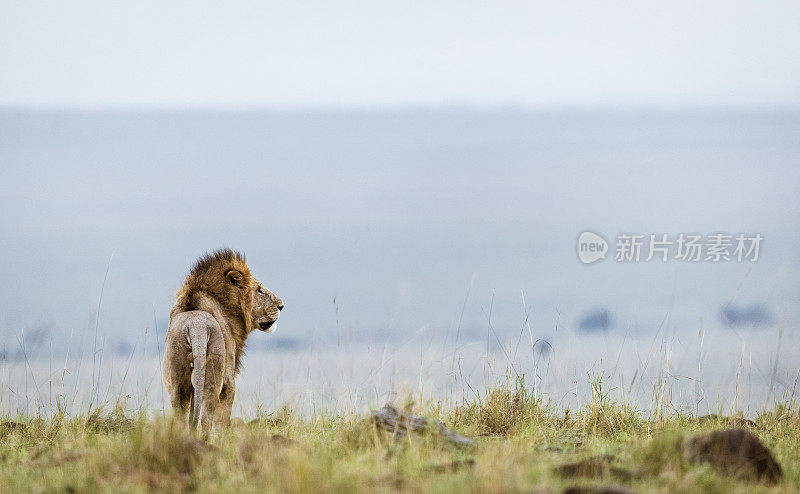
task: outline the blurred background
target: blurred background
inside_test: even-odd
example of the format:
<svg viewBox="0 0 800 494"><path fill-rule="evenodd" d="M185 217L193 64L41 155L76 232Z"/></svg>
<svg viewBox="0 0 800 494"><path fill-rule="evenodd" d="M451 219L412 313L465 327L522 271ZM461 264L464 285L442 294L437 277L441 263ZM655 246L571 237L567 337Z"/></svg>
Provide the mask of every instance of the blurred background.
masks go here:
<svg viewBox="0 0 800 494"><path fill-rule="evenodd" d="M59 398L75 408L127 395L131 406L163 410L159 357L175 290L198 255L226 245L244 252L255 275L287 303L275 335L251 334L237 402L242 416L258 405L365 409L404 394L459 400L499 379L517 377L558 407L579 406L598 377L609 381L612 395L651 410L669 396L676 409L753 411L794 396L800 372L800 289L796 246L800 240L800 36L796 28L800 8L795 2L646 2L587 5L579 2L428 2L415 4L344 2L127 3L91 1L78 3L6 2L0 5L0 272L0 410L50 410ZM615 262L614 239L630 234L762 234L758 262ZM577 237L586 229L601 233L611 244L607 259L588 266L577 260Z"/></svg>

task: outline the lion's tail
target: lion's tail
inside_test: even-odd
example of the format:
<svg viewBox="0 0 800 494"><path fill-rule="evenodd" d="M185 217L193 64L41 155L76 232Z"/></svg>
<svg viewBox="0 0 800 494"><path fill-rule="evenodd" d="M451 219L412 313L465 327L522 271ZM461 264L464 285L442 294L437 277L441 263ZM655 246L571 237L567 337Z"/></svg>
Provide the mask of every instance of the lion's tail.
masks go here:
<svg viewBox="0 0 800 494"><path fill-rule="evenodd" d="M202 407L205 378L207 346L209 338L208 329L205 325L194 324L189 327L189 337L193 358L193 368L191 378L192 385L194 389L193 404L193 409L191 412L191 425L193 430L196 428Z"/></svg>

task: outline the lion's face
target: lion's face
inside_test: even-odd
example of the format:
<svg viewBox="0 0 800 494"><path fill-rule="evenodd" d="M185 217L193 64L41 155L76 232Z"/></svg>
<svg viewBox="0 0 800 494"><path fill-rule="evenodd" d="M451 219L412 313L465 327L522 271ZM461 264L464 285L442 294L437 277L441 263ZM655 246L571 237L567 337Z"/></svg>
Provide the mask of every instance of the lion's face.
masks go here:
<svg viewBox="0 0 800 494"><path fill-rule="evenodd" d="M262 331L269 333L274 332L277 327L276 322L284 305L283 301L277 296L266 288L260 281L254 279L253 310L253 320L257 328Z"/></svg>

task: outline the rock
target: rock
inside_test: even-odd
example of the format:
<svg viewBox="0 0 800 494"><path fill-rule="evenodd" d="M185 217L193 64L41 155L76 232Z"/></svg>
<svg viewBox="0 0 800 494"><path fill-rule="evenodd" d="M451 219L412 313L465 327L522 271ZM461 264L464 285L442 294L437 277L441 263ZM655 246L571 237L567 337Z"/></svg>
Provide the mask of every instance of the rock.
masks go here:
<svg viewBox="0 0 800 494"><path fill-rule="evenodd" d="M441 422L437 420L430 420L422 416L415 415L402 411L390 404L386 404L385 406L378 410L372 412L372 418L377 428L385 430L399 438L406 437L410 432L417 433L425 433L432 429L436 430L445 438L452 443L459 446L474 445L474 440L457 434L450 430Z"/></svg>
<svg viewBox="0 0 800 494"><path fill-rule="evenodd" d="M779 481L782 475L781 467L775 460L770 452L755 435L744 429L730 428L696 436L685 441L683 445L683 456L686 461L696 463L706 462L719 471L741 480L758 480L773 484Z"/></svg>
<svg viewBox="0 0 800 494"><path fill-rule="evenodd" d="M756 428L756 423L752 420L740 417L726 417L713 414L709 414L694 418L694 423L703 424L717 422L722 422L726 425L733 428Z"/></svg>
<svg viewBox="0 0 800 494"><path fill-rule="evenodd" d="M0 422L0 439L3 439L7 436L14 431L23 431L28 427L24 424L19 422L7 420L7 421Z"/></svg>
<svg viewBox="0 0 800 494"><path fill-rule="evenodd" d="M19 429L20 430L24 430L26 427L26 425L22 423L14 421L7 420L0 423L0 428L5 428L13 430Z"/></svg>

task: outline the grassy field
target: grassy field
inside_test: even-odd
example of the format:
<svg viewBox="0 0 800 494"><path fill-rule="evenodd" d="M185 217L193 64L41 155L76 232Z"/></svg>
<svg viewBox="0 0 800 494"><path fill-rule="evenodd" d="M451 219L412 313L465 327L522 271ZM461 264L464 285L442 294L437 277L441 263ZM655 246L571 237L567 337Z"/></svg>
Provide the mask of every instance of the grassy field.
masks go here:
<svg viewBox="0 0 800 494"><path fill-rule="evenodd" d="M435 403L398 403L410 411L443 421L452 430L475 439L475 446L454 446L434 431L399 438L377 428L369 416L318 415L304 419L286 408L248 421L236 420L230 429L214 435L208 443L200 441L182 426L160 417L128 416L120 411L98 411L78 417L56 416L50 419L6 417L0 426L0 489L4 492L143 492L147 491L254 492L353 492L376 491L454 492L561 492L573 487L615 487L637 492L797 492L800 488L800 414L797 407L781 405L759 415L752 423L736 418L667 415L650 417L607 401L601 393L582 410L557 412L529 396L520 386L493 389L474 403L443 407ZM717 472L707 464L689 464L680 456L683 438L739 424L752 430L772 452L783 468L784 478L776 485L738 481ZM581 468L578 462L593 458L593 466Z"/></svg>

